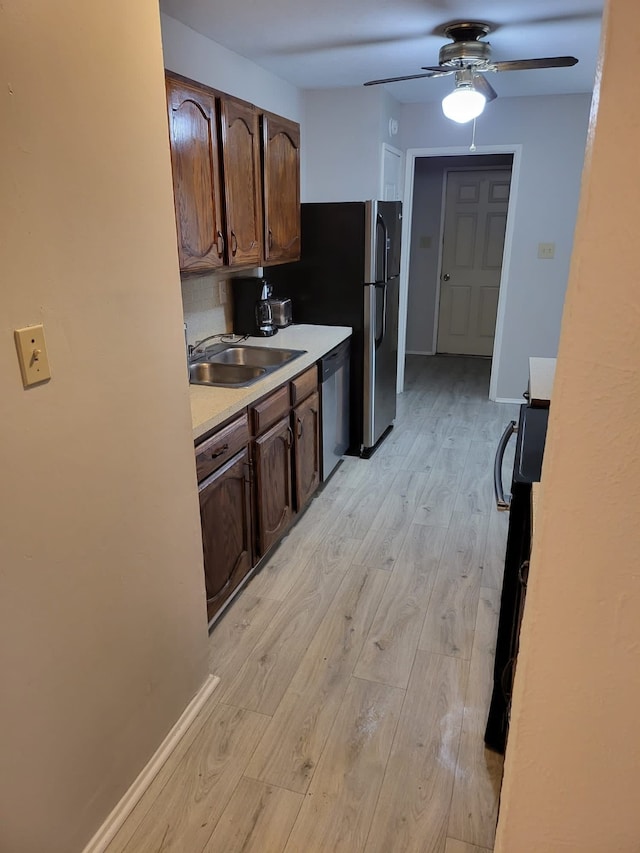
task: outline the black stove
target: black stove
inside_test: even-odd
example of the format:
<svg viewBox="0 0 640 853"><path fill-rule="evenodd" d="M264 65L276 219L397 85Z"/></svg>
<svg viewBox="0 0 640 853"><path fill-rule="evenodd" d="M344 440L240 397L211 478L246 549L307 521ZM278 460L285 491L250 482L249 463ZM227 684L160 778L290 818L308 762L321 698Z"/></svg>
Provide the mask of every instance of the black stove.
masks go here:
<svg viewBox="0 0 640 853"><path fill-rule="evenodd" d="M507 427L499 445L495 465L495 472L501 471L502 459L509 437L514 431L517 437L509 507L509 523L494 669L494 685L485 734L485 745L502 754L505 750L508 730L513 682L526 589L531 541L531 499L532 483L540 481L549 410L522 404L516 432L513 422ZM496 484L496 494L499 508L505 508L501 484Z"/></svg>
<svg viewBox="0 0 640 853"><path fill-rule="evenodd" d="M515 460L513 476L515 481L530 484L540 481L544 448L546 437L549 408L538 408L522 404L519 418L516 445Z"/></svg>

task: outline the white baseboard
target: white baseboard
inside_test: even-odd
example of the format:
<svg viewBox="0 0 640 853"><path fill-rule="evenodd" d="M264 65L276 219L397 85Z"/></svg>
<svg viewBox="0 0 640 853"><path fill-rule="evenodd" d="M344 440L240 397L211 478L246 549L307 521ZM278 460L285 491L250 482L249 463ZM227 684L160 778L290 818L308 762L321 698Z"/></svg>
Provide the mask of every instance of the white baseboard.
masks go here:
<svg viewBox="0 0 640 853"><path fill-rule="evenodd" d="M521 405L527 401L523 398L505 398L497 397L494 402Z"/></svg>
<svg viewBox="0 0 640 853"><path fill-rule="evenodd" d="M102 853L113 839L123 824L191 725L220 680L217 676L210 675L169 732L145 767L84 849L83 853Z"/></svg>

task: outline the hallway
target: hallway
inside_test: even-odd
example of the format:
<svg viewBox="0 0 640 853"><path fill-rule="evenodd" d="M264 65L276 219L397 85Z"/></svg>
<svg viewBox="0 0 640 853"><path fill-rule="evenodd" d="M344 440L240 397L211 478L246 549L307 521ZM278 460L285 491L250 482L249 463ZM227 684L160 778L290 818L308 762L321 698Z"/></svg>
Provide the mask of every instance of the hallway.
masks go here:
<svg viewBox="0 0 640 853"><path fill-rule="evenodd" d="M493 657L508 516L495 510L492 489L493 455L506 422L517 415L517 406L487 401L490 361L475 358L409 356L406 390L398 399L397 425L370 461L348 457L262 570L237 597L210 637L211 671L222 679L209 701L110 846L108 853L379 853L485 853L493 848L502 759L482 746L492 679Z"/></svg>

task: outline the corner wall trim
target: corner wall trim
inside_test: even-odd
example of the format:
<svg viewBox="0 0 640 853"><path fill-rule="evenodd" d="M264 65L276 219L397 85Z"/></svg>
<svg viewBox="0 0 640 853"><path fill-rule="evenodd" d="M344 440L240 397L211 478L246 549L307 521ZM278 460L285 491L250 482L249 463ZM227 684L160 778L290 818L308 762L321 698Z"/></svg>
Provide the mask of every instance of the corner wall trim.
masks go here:
<svg viewBox="0 0 640 853"><path fill-rule="evenodd" d="M190 702L149 761L127 791L83 850L83 853L102 853L113 839L162 767L187 731L220 681L219 677L210 675Z"/></svg>

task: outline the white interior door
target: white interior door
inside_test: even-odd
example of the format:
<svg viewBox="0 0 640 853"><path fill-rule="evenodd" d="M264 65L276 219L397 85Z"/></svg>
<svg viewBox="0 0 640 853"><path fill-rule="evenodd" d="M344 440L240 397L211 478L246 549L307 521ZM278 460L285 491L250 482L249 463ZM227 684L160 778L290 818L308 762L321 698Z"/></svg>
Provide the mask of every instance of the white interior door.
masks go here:
<svg viewBox="0 0 640 853"><path fill-rule="evenodd" d="M511 176L509 167L495 170L451 171L447 173L437 343L437 351L443 353L492 356L493 348Z"/></svg>
<svg viewBox="0 0 640 853"><path fill-rule="evenodd" d="M399 150L383 142L381 156L381 190L380 199L390 201L402 200L402 194L401 189L402 181L403 153Z"/></svg>

